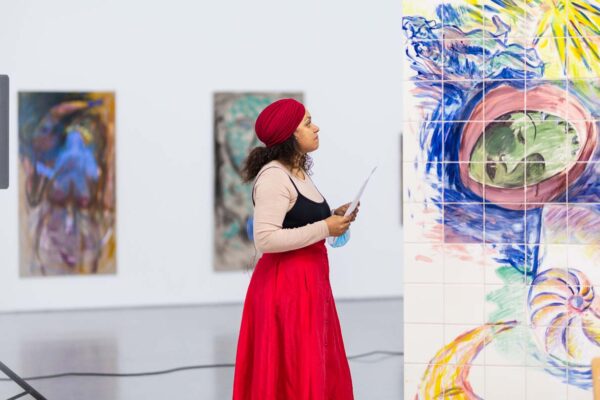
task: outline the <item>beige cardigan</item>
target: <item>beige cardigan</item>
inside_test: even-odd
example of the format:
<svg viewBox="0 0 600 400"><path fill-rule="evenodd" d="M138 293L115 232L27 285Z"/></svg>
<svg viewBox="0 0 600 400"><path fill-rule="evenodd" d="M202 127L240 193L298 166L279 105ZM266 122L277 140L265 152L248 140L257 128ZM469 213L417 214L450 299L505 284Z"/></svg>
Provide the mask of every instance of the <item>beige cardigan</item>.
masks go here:
<svg viewBox="0 0 600 400"><path fill-rule="evenodd" d="M263 167L255 179L254 194L254 239L257 250L263 253L274 253L288 251L304 247L329 237L329 232L325 220L320 221L297 228L283 229L282 225L285 215L294 205L298 196L296 190L288 177L292 178L302 195L313 201L322 202L323 198L310 178L307 173L304 180L296 177L282 164L277 161L272 161Z"/></svg>

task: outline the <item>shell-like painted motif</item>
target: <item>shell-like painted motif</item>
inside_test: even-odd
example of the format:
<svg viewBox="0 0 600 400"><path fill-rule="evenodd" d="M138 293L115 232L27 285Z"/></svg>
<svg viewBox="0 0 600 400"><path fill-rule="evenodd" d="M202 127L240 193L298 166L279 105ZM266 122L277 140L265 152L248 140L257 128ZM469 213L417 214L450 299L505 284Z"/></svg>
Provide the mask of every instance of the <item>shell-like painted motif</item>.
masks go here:
<svg viewBox="0 0 600 400"><path fill-rule="evenodd" d="M600 322L598 301L595 297L594 289L583 272L573 269L549 269L539 274L533 282L529 293L528 300L530 321L540 344L546 353L565 362L581 364L589 364L591 356L596 355L600 352Z"/></svg>

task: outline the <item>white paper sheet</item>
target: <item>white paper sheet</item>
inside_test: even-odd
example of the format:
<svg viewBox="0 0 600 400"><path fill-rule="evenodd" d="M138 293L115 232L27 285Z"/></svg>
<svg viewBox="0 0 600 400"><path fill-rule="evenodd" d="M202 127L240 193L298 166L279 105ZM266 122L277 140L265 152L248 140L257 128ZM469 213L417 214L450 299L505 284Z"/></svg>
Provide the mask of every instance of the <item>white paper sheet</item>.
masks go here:
<svg viewBox="0 0 600 400"><path fill-rule="evenodd" d="M362 185L359 191L350 206L347 210L344 216L347 216L351 214L355 210L366 187L371 177L377 168L377 166L373 168L373 169L365 181Z"/></svg>

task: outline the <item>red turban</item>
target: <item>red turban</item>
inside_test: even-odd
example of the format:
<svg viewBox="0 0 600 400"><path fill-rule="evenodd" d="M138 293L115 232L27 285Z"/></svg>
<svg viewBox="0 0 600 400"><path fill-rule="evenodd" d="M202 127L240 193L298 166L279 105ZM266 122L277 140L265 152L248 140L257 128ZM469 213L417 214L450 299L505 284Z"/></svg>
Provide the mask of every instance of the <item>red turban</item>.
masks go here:
<svg viewBox="0 0 600 400"><path fill-rule="evenodd" d="M290 138L304 118L305 112L305 108L303 104L291 98L286 98L275 101L264 109L259 115L256 121L255 130L258 137L268 148L278 144L282 143Z"/></svg>

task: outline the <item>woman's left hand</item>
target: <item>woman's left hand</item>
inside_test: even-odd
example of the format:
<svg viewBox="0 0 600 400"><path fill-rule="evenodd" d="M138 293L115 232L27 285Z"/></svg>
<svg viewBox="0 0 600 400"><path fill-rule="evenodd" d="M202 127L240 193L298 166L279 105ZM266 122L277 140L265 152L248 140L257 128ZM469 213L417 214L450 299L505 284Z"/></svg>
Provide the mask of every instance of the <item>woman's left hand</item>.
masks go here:
<svg viewBox="0 0 600 400"><path fill-rule="evenodd" d="M351 204L352 203L347 203L335 209L334 212L335 215L343 216ZM351 220L351 222L355 220L358 213L359 211L360 203L359 201L356 208L352 214L350 214Z"/></svg>

